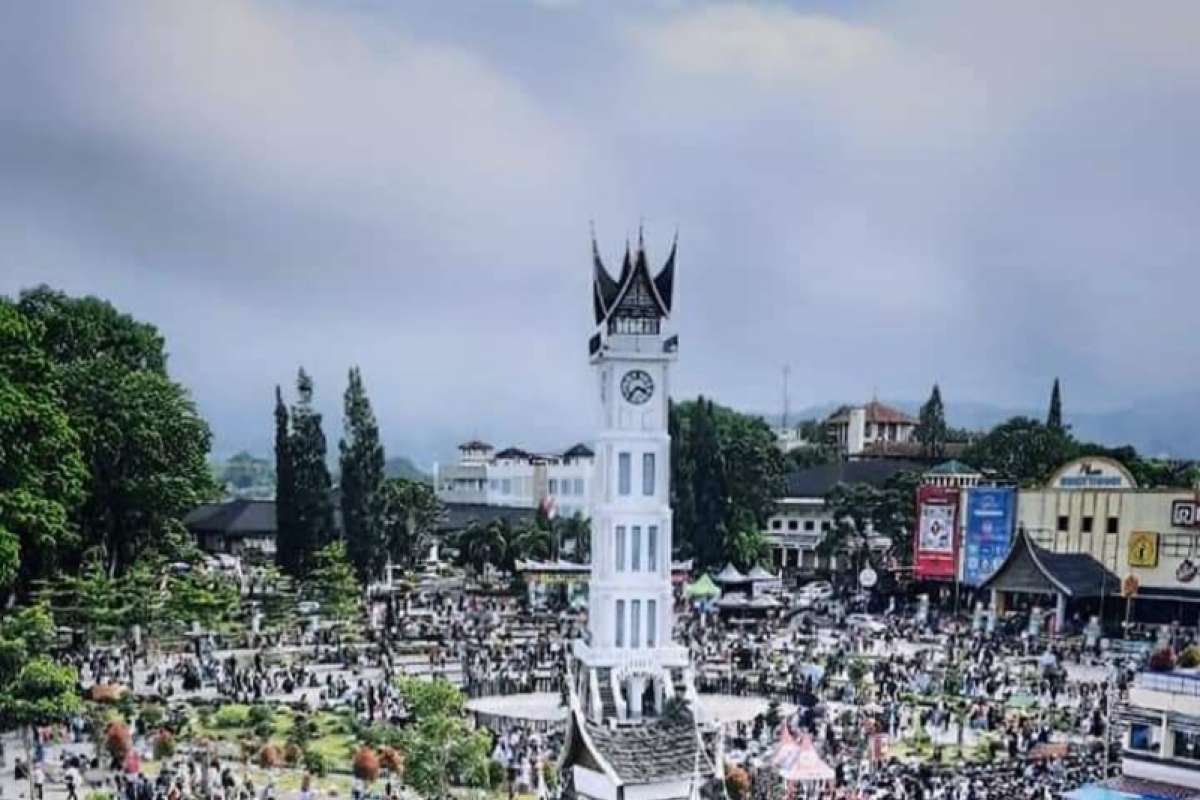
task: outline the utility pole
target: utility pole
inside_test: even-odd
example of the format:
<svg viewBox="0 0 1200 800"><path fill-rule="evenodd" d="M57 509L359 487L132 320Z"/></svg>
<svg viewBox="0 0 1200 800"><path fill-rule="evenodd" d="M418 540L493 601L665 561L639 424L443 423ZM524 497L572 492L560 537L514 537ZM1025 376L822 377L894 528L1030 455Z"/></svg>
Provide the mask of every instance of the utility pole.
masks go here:
<svg viewBox="0 0 1200 800"><path fill-rule="evenodd" d="M781 429L786 431L789 425L790 409L789 384L790 370L790 366L786 364L782 368L783 378L783 408L781 420Z"/></svg>

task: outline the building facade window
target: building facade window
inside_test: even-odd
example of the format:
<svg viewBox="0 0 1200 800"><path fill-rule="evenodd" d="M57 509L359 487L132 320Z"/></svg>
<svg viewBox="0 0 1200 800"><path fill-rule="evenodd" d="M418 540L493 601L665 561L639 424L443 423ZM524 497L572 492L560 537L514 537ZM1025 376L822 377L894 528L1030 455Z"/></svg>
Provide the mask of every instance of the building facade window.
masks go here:
<svg viewBox="0 0 1200 800"><path fill-rule="evenodd" d="M648 452L643 454L642 475L642 495L649 497L655 495L656 464L655 453Z"/></svg>
<svg viewBox="0 0 1200 800"><path fill-rule="evenodd" d="M1119 517L1108 517L1106 530L1107 534L1114 535L1119 533Z"/></svg>
<svg viewBox="0 0 1200 800"><path fill-rule="evenodd" d="M657 647L657 601L652 599L647 601L647 614L646 641L647 647L652 648Z"/></svg>
<svg viewBox="0 0 1200 800"><path fill-rule="evenodd" d="M631 494L631 453L624 452L619 454L618 459L618 493L622 496L627 496Z"/></svg>
<svg viewBox="0 0 1200 800"><path fill-rule="evenodd" d="M1129 748L1134 751L1157 753L1160 748L1160 726L1141 723L1131 723L1130 728Z"/></svg>
<svg viewBox="0 0 1200 800"><path fill-rule="evenodd" d="M1083 516L1081 523L1081 529L1083 533L1091 533L1093 529L1094 519L1092 516Z"/></svg>
<svg viewBox="0 0 1200 800"><path fill-rule="evenodd" d="M1064 515L1060 515L1057 520L1057 532L1067 532L1069 529L1069 517Z"/></svg>
<svg viewBox="0 0 1200 800"><path fill-rule="evenodd" d="M625 601L620 599L616 601L615 640L615 648L623 648L625 644Z"/></svg>
<svg viewBox="0 0 1200 800"><path fill-rule="evenodd" d="M804 524L804 530L807 532L813 532L815 529L815 521L811 520L806 520Z"/></svg>
<svg viewBox="0 0 1200 800"><path fill-rule="evenodd" d="M548 486L548 490L549 494L553 495L558 494L558 480L551 478L553 479L549 479Z"/></svg>
<svg viewBox="0 0 1200 800"><path fill-rule="evenodd" d="M777 518L776 518L771 520L771 529L777 531L782 530L783 521Z"/></svg>
<svg viewBox="0 0 1200 800"><path fill-rule="evenodd" d="M616 526L615 569L618 573L625 571L626 555L626 530L625 526Z"/></svg>
<svg viewBox="0 0 1200 800"><path fill-rule="evenodd" d="M793 519L794 520L788 520L788 531L796 531L799 529L799 525L798 521Z"/></svg>
<svg viewBox="0 0 1200 800"><path fill-rule="evenodd" d="M506 495L512 494L512 479L505 478L501 480L501 492Z"/></svg>
<svg viewBox="0 0 1200 800"><path fill-rule="evenodd" d="M637 650L641 645L640 637L641 625L641 601L636 599L631 601L630 626L630 647Z"/></svg>
<svg viewBox="0 0 1200 800"><path fill-rule="evenodd" d="M632 526L631 547L631 571L636 573L641 571L641 533L642 531L641 526Z"/></svg>
<svg viewBox="0 0 1200 800"><path fill-rule="evenodd" d="M581 478L576 478L572 480L573 486L573 491L576 496L584 496L584 480Z"/></svg>
<svg viewBox="0 0 1200 800"><path fill-rule="evenodd" d="M1173 751L1171 755L1175 758L1194 761L1200 761L1200 735L1175 729L1171 729L1173 737Z"/></svg>
<svg viewBox="0 0 1200 800"><path fill-rule="evenodd" d="M652 573L658 573L658 526L649 526L647 530L647 570Z"/></svg>

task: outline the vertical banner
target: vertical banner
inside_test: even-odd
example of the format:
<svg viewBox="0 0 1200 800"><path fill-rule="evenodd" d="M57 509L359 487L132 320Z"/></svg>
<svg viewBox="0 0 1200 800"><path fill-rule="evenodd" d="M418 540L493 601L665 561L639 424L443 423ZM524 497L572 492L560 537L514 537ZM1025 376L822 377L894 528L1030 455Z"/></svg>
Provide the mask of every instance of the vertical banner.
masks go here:
<svg viewBox="0 0 1200 800"><path fill-rule="evenodd" d="M958 516L959 490L944 487L922 486L917 491L917 528L914 538L914 574L917 579L953 579L957 576L958 554L957 528Z"/></svg>
<svg viewBox="0 0 1200 800"><path fill-rule="evenodd" d="M1015 491L1010 488L971 488L966 497L964 547L965 555L963 567L962 584L969 586L978 586L1001 565L1011 546L1015 515Z"/></svg>

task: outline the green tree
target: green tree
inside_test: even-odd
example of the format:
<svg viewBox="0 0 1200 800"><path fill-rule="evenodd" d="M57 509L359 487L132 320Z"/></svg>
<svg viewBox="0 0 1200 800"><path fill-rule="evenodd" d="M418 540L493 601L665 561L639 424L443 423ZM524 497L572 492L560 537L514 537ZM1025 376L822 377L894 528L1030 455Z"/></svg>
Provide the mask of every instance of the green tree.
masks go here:
<svg viewBox="0 0 1200 800"><path fill-rule="evenodd" d="M935 382L928 400L922 406L919 413L918 424L913 434L921 445L923 458L938 459L944 457L948 433L945 411L939 387Z"/></svg>
<svg viewBox="0 0 1200 800"><path fill-rule="evenodd" d="M555 556L555 532L552 527L535 520L523 523L517 527L515 534L511 540L511 546L505 560L505 568L513 568L517 560L532 560L543 561L552 560Z"/></svg>
<svg viewBox="0 0 1200 800"><path fill-rule="evenodd" d="M72 426L78 435L89 471L85 500L76 517L85 545L102 545L111 572L118 575L143 551L180 532L183 515L217 492L207 462L211 433L185 389L168 377L164 341L154 326L134 320L105 301L90 297L75 299L42 286L22 294L18 306L24 315L44 327L43 349L60 370L62 393Z"/></svg>
<svg viewBox="0 0 1200 800"><path fill-rule="evenodd" d="M405 706L413 714L414 722L401 730L398 742L405 766L405 780L423 796L435 798L449 798L451 786L488 787L490 780L490 737L486 732L471 728L464 715L464 701L461 691L442 678L427 682L405 677L397 685Z"/></svg>
<svg viewBox="0 0 1200 800"><path fill-rule="evenodd" d="M276 560L280 568L292 575L299 574L299 546L295 522L295 474L291 453L291 438L290 415L278 384L275 388L275 440L274 444L276 481L275 502L277 538Z"/></svg>
<svg viewBox="0 0 1200 800"><path fill-rule="evenodd" d="M1026 417L1015 417L1001 424L972 444L964 454L964 459L979 469L991 472L1025 486L1040 484L1048 478L1054 470L1079 453L1079 446L1065 430L1051 428L1036 420Z"/></svg>
<svg viewBox="0 0 1200 800"><path fill-rule="evenodd" d="M298 399L290 413L291 427L288 449L293 477L291 533L288 546L295 576L304 577L310 567L315 553L327 545L334 538L334 521L331 494L331 480L326 460L327 450L321 415L313 406L313 381L302 367L298 372L297 385Z"/></svg>
<svg viewBox="0 0 1200 800"><path fill-rule="evenodd" d="M33 732L38 727L63 724L80 712L82 705L77 691L78 675L74 668L57 665L49 654L54 628L51 616L44 607L36 606L19 610L0 620L0 731L22 731L26 752L26 763L32 763ZM28 797L33 797L33 773L30 769Z"/></svg>
<svg viewBox="0 0 1200 800"><path fill-rule="evenodd" d="M306 600L319 602L322 616L335 621L342 622L350 620L358 611L361 589L352 566L347 557L345 543L341 541L334 541L318 551L312 560L312 566L301 584L301 594Z"/></svg>
<svg viewBox="0 0 1200 800"><path fill-rule="evenodd" d="M0 591L15 586L27 588L31 580L50 574L62 552L76 544L73 518L83 498L83 488L87 475L79 444L61 396L58 368L41 351L42 327L36 322L25 318L11 302L0 297Z"/></svg>
<svg viewBox="0 0 1200 800"><path fill-rule="evenodd" d="M746 571L756 566L765 564L770 560L771 550L768 540L760 527L753 523L753 519L743 518L740 522L735 524L726 537L725 550L727 559L741 570Z"/></svg>
<svg viewBox="0 0 1200 800"><path fill-rule="evenodd" d="M693 554L701 568L717 566L724 556L725 520L728 502L724 456L712 401L702 397L690 406L689 443L688 459L692 476L692 493L695 507L693 528L690 534Z"/></svg>
<svg viewBox="0 0 1200 800"><path fill-rule="evenodd" d="M680 558L689 558L693 552L692 543L695 536L696 522L696 505L694 491L695 474L693 468L689 408L681 406L673 400L669 402L668 428L670 439L670 485L673 520L673 545L674 555Z"/></svg>
<svg viewBox="0 0 1200 800"><path fill-rule="evenodd" d="M385 453L380 441L379 428L364 386L359 368L350 369L347 389L344 396L344 433L339 445L340 457L340 478L343 531L348 556L360 580L365 583L381 574L388 560L388 543L381 512L381 490L384 480Z"/></svg>
<svg viewBox="0 0 1200 800"><path fill-rule="evenodd" d="M563 517L555 520L556 535L564 550L569 550L574 561L578 563L590 563L591 557L591 525L589 520L581 515L576 514L569 517Z"/></svg>
<svg viewBox="0 0 1200 800"><path fill-rule="evenodd" d="M477 575L482 575L489 565L498 568L503 566L514 534L505 519L497 519L486 525L476 521L470 523L459 536L456 545L459 564L469 568Z"/></svg>
<svg viewBox="0 0 1200 800"><path fill-rule="evenodd" d="M446 513L445 507L429 484L401 478L390 478L383 483L380 490L380 521L387 555L394 564L410 567L415 567L422 561L439 526L444 522Z"/></svg>
<svg viewBox="0 0 1200 800"><path fill-rule="evenodd" d="M1064 430L1062 403L1060 382L1057 376L1053 383L1052 391L1046 425L1051 429L1060 431Z"/></svg>
<svg viewBox="0 0 1200 800"><path fill-rule="evenodd" d="M176 634L195 625L206 631L214 631L223 623L233 618L239 609L240 591L234 583L223 576L207 573L196 568L170 577L166 594L167 598L163 612L165 623L173 628Z"/></svg>

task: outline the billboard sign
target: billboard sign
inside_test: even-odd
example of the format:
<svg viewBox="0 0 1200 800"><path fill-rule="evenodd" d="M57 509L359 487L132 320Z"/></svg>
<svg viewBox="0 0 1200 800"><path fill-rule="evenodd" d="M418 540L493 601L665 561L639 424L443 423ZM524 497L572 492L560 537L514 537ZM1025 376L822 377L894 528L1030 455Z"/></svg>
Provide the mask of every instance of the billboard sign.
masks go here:
<svg viewBox="0 0 1200 800"><path fill-rule="evenodd" d="M1136 480L1126 467L1114 459L1099 456L1075 459L1062 466L1050 479L1049 484L1051 488L1063 490L1125 490L1139 488Z"/></svg>
<svg viewBox="0 0 1200 800"><path fill-rule="evenodd" d="M967 492L962 584L969 586L978 586L1002 564L1011 547L1015 515L1015 491L1010 488L972 488Z"/></svg>
<svg viewBox="0 0 1200 800"><path fill-rule="evenodd" d="M958 490L943 487L921 486L917 493L917 530L914 539L914 574L917 579L939 578L952 579L956 576L958 547L957 526L959 495Z"/></svg>

